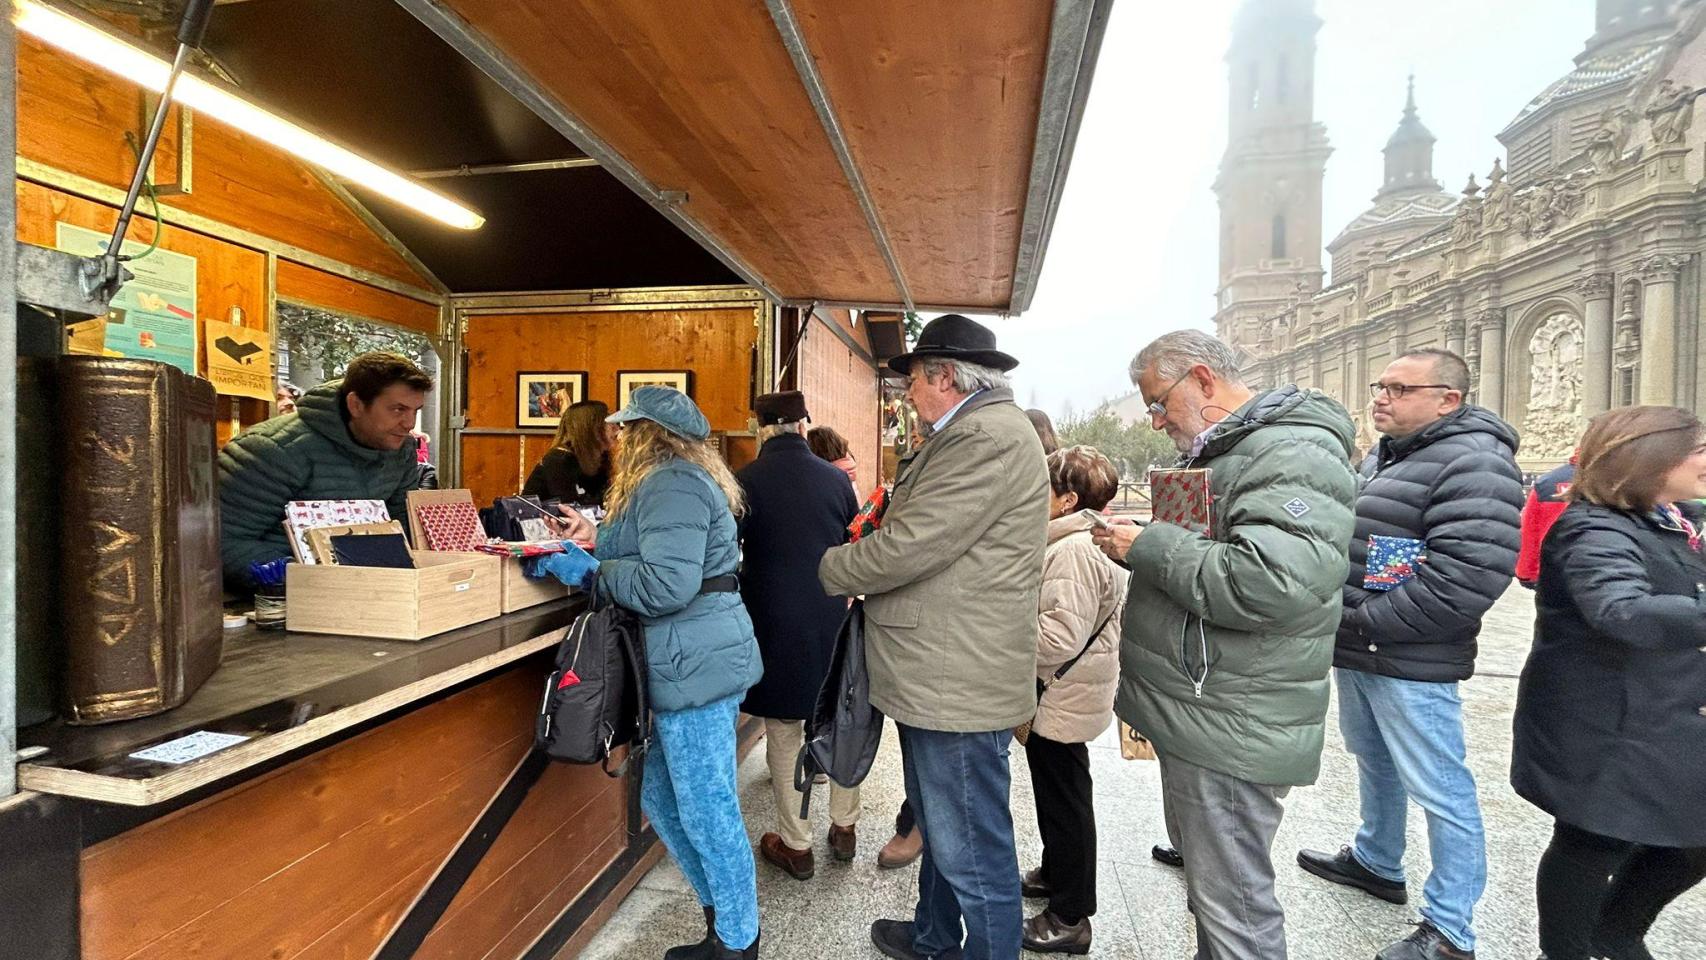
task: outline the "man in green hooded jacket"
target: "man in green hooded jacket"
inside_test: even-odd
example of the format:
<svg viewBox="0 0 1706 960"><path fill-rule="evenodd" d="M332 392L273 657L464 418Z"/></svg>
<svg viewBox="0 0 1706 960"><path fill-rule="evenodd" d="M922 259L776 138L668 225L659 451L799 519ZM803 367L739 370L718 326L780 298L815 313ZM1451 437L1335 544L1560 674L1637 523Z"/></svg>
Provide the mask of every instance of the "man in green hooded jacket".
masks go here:
<svg viewBox="0 0 1706 960"><path fill-rule="evenodd" d="M253 587L248 565L292 555L283 527L288 502L299 500L381 500L394 520L406 518L406 493L418 487L421 471L416 454L415 423L434 381L409 358L389 352L362 354L350 363L343 378L311 389L297 401L297 411L259 423L230 441L219 453L222 561L226 582L238 590Z"/></svg>
<svg viewBox="0 0 1706 960"><path fill-rule="evenodd" d="M1166 821L1171 841L1182 856L1203 960L1286 956L1283 912L1276 897L1270 850L1290 787L1311 784L1318 775L1340 598L1354 522L1355 477L1349 462L1355 432L1345 409L1322 393L1286 386L1258 394L1242 382L1234 350L1205 332L1182 331L1164 335L1137 354L1130 376L1148 402L1153 427L1165 431L1181 453L1181 466L1210 469L1211 536L1165 522L1115 526L1094 535L1106 553L1132 570L1122 636L1121 675L1115 707L1120 718L1152 740L1160 762Z"/></svg>

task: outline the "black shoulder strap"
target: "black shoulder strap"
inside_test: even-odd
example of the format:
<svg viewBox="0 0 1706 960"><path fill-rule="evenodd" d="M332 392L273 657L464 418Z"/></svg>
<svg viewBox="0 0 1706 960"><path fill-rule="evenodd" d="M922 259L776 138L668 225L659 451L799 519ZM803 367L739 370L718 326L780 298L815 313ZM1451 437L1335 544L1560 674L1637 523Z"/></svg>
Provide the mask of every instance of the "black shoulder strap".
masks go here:
<svg viewBox="0 0 1706 960"><path fill-rule="evenodd" d="M1059 667L1045 684L1044 689L1057 681L1083 657L1112 619L1115 611L1111 611L1109 615L1092 631L1082 648L1070 659ZM1118 610L1118 604L1116 600L1115 612Z"/></svg>

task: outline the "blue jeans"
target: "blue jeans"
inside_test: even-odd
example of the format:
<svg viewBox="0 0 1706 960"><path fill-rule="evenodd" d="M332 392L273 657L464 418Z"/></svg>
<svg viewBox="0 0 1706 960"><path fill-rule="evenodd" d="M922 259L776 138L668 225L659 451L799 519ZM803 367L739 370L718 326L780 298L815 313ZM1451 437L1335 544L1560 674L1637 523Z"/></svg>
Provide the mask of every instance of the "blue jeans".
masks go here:
<svg viewBox="0 0 1706 960"><path fill-rule="evenodd" d="M1336 668L1341 730L1348 750L1358 758L1362 823L1351 848L1356 861L1382 878L1402 883L1407 801L1413 798L1425 813L1432 868L1423 890L1422 915L1459 949L1474 950L1472 913L1486 886L1487 867L1483 826L1473 777L1468 768L1458 684L1411 681Z"/></svg>
<svg viewBox="0 0 1706 960"><path fill-rule="evenodd" d="M716 932L725 945L740 951L758 937L759 925L754 861L738 801L736 785L736 721L741 693L701 707L655 713L655 739L646 757L641 794L642 809L703 904L716 908Z"/></svg>
<svg viewBox="0 0 1706 960"><path fill-rule="evenodd" d="M1009 745L1012 741L1011 730L977 733L949 733L899 725L906 793L924 837L919 879L919 900L915 910L914 949L925 958L949 955L963 944L964 960L1017 960L1021 944L1022 904L1010 804Z"/></svg>

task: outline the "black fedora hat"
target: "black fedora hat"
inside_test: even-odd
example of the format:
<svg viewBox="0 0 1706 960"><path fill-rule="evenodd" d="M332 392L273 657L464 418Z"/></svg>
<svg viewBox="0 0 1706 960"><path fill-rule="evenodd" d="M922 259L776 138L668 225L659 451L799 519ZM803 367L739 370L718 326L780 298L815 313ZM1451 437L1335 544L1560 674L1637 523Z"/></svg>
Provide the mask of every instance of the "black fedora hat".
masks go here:
<svg viewBox="0 0 1706 960"><path fill-rule="evenodd" d="M913 362L920 359L958 360L1006 372L1018 366L1018 360L996 349L996 336L990 329L962 315L946 314L931 321L924 327L913 350L888 360L891 369L904 375L908 374Z"/></svg>

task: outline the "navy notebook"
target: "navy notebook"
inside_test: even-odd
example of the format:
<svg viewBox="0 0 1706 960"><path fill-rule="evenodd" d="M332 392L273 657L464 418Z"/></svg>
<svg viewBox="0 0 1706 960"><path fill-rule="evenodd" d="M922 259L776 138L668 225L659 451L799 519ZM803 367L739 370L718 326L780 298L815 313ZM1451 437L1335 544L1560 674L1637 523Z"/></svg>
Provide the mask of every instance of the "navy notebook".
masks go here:
<svg viewBox="0 0 1706 960"><path fill-rule="evenodd" d="M329 538L337 565L408 569L416 567L404 536L399 534L348 534Z"/></svg>

